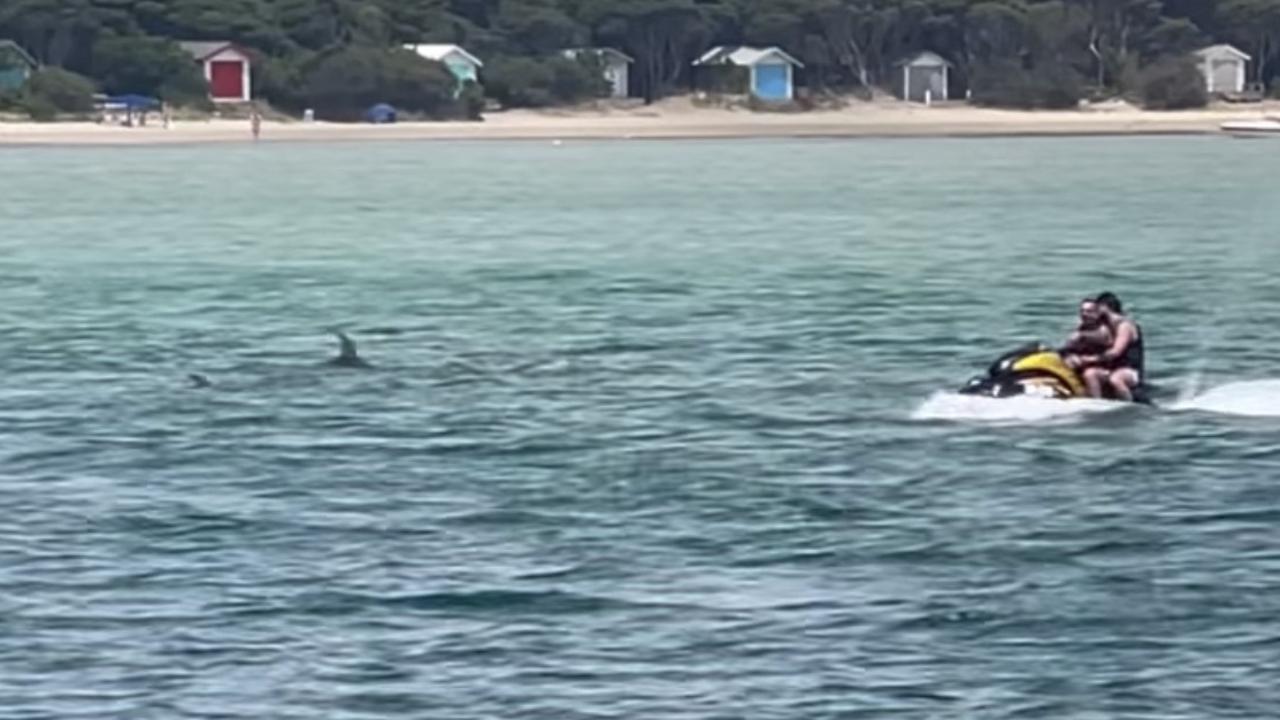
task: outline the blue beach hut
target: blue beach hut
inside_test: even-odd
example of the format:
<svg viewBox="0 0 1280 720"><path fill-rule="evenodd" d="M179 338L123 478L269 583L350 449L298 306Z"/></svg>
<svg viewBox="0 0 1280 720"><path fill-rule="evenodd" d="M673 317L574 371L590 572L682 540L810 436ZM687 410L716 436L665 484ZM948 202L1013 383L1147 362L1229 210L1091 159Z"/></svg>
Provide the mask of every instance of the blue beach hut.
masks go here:
<svg viewBox="0 0 1280 720"><path fill-rule="evenodd" d="M0 40L0 91L17 91L23 87L37 67L37 63L28 52L15 42L11 40Z"/></svg>
<svg viewBox="0 0 1280 720"><path fill-rule="evenodd" d="M771 102L786 102L794 99L794 69L804 67L803 63L776 46L761 48L742 46L716 46L694 61L693 65L700 67L718 67L729 66L747 69L746 88L748 93L759 100Z"/></svg>

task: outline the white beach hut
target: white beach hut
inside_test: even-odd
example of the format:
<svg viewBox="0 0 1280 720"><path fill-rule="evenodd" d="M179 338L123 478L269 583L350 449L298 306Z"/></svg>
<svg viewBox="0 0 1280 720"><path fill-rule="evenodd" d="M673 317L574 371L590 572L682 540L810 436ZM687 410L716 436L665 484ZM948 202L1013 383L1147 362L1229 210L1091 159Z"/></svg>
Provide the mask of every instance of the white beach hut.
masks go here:
<svg viewBox="0 0 1280 720"><path fill-rule="evenodd" d="M925 51L897 63L901 75L899 87L901 99L911 102L945 101L949 98L949 72L951 65L947 60L934 53Z"/></svg>
<svg viewBox="0 0 1280 720"><path fill-rule="evenodd" d="M1199 62L1201 72L1205 79L1207 91L1211 94L1240 93L1245 89L1247 63L1251 60L1250 56L1237 48L1227 44L1219 44L1200 49L1195 54Z"/></svg>

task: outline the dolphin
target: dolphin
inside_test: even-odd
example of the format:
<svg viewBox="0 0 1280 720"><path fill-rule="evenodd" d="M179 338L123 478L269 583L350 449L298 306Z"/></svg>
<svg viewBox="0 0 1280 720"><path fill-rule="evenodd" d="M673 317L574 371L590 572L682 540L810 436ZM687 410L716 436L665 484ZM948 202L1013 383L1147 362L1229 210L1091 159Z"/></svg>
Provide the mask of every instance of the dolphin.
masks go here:
<svg viewBox="0 0 1280 720"><path fill-rule="evenodd" d="M330 365L352 368L370 368L369 363L359 356L355 342L344 333L333 329L331 333L337 337L340 343L340 351L338 355L328 361Z"/></svg>
<svg viewBox="0 0 1280 720"><path fill-rule="evenodd" d="M198 389L204 389L212 387L212 383L206 375L199 373L189 373L188 378L192 384L192 387Z"/></svg>

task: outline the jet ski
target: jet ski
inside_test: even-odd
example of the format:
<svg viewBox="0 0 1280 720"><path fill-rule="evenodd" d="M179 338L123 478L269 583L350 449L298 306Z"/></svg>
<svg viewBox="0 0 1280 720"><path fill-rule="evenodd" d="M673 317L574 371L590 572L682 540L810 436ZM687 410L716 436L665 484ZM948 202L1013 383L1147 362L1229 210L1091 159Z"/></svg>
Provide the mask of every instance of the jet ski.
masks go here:
<svg viewBox="0 0 1280 720"><path fill-rule="evenodd" d="M993 362L984 375L975 376L959 390L961 394L1000 398L1026 396L1056 399L1088 398L1087 388L1080 374L1066 364L1063 353L1036 341L1027 344L1002 355ZM1147 387L1143 385L1134 390L1134 402L1151 404ZM1103 391L1106 399L1116 400L1109 386Z"/></svg>

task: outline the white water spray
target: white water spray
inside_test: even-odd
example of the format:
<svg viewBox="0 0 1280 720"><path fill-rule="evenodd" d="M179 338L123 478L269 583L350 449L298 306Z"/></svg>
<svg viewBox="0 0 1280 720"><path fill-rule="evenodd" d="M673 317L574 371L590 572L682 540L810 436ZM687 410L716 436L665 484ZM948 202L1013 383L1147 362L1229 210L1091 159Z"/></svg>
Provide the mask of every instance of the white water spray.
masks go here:
<svg viewBox="0 0 1280 720"><path fill-rule="evenodd" d="M1017 423L1067 422L1095 414L1125 409L1127 405L1115 402L1086 399L1067 400L1021 396L1005 398L994 398L950 392L936 392L911 414L913 420L936 420L960 422L999 423Z"/></svg>
<svg viewBox="0 0 1280 720"><path fill-rule="evenodd" d="M1280 380L1273 379L1232 382L1212 388L1204 392L1179 399L1170 409L1183 412L1195 411L1226 415L1254 417L1280 417Z"/></svg>

